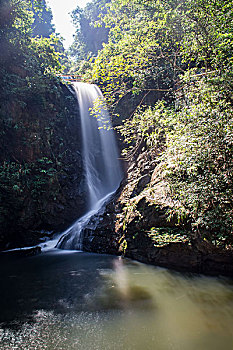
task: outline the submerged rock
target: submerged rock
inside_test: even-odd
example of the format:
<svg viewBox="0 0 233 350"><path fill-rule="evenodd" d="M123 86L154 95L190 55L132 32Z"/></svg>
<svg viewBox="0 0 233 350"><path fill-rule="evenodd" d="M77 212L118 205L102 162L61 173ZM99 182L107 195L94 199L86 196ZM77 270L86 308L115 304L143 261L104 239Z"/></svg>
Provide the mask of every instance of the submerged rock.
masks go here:
<svg viewBox="0 0 233 350"><path fill-rule="evenodd" d="M15 249L1 252L2 256L17 257L15 258L23 257L27 257L37 255L41 253L41 247L37 246L35 247L25 248L19 249Z"/></svg>

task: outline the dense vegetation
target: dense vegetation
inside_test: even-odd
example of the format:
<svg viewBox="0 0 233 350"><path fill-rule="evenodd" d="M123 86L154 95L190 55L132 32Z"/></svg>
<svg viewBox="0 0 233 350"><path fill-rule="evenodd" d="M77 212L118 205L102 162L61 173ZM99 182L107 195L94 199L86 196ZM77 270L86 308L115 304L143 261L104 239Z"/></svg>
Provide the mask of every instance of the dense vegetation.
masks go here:
<svg viewBox="0 0 233 350"><path fill-rule="evenodd" d="M105 13L105 5L111 0L95 0L87 4L86 8L80 8L79 6L74 10L72 15L73 21L76 26L76 32L75 39L70 49L70 54L75 57L77 61L80 61L87 58L97 54L98 50L102 49L102 44L108 40L108 34L109 30L105 27L102 26L96 29L95 23L98 19L99 14L102 9Z"/></svg>
<svg viewBox="0 0 233 350"><path fill-rule="evenodd" d="M233 102L232 98L233 56L233 16L231 0L112 0L102 9L95 4L103 5L103 1L96 1L86 9L86 13L96 12L89 23L98 16L95 27L102 26L108 29L108 38L103 37L103 48L93 52L95 56L79 65L80 71L85 72L86 79L91 79L100 85L112 112L116 111L123 99L130 95L141 97L138 102L139 110L119 128L128 146L124 151L129 160L135 153L135 149L143 140L149 149L160 149L156 161L159 165L158 175L168 184L168 192L175 204L167 214L177 217L178 223L188 227L193 238L204 240L226 247L232 246L233 200ZM157 98L156 105L147 109L144 102L148 93L153 91ZM82 28L77 13L73 13L79 32ZM73 47L73 54L76 47L80 47L82 41L77 41ZM154 190L152 185L150 195Z"/></svg>
<svg viewBox="0 0 233 350"><path fill-rule="evenodd" d="M56 75L62 70L63 50L60 39L56 34L51 23L52 16L51 11L47 8L45 0L0 0L0 79L1 83L0 102L0 133L1 137L0 156L0 249L13 240L19 245L21 235L28 236L28 244L30 244L30 230L52 229L54 225L51 216L51 212L62 211L58 207L65 203L65 196L61 189L61 182L66 187L64 178L71 176L71 166L78 168L77 161L72 155L73 150L77 155L79 140L75 141L74 147L72 136L68 136L69 122L77 137L78 133L72 112L72 98L62 85ZM67 187L66 194L70 191ZM67 182L73 182L70 178ZM25 244L22 238L21 244Z"/></svg>
<svg viewBox="0 0 233 350"><path fill-rule="evenodd" d="M150 154L154 154L152 161L156 170L156 175L166 186L166 196L172 199L173 204L166 212L168 219L175 218L177 224L190 232L192 240L210 242L223 247L232 247L233 197L233 121L232 113L233 17L231 0L94 0L83 9L78 7L73 13L73 19L76 26L76 37L69 53L76 59L70 71L83 75L84 79L97 83L101 87L113 116L120 113L125 121L119 128L125 143L124 155L130 161L144 147ZM0 79L1 83L0 106L0 129L2 142L0 148L0 221L1 227L0 246L7 242L6 237L10 230L20 232L20 227L49 228L46 203L55 217L66 202L64 191L70 193L65 184L67 178L72 184L77 180L71 179L80 162L72 156L79 145L67 135L68 123L74 131L76 127L72 112L72 96L66 95L56 75L70 65L64 55L61 39L57 36L51 23L52 15L44 0L0 0ZM153 181L147 184L146 191L150 197L150 204L156 208L159 204L153 195L157 190ZM131 210L130 201L122 211Z"/></svg>

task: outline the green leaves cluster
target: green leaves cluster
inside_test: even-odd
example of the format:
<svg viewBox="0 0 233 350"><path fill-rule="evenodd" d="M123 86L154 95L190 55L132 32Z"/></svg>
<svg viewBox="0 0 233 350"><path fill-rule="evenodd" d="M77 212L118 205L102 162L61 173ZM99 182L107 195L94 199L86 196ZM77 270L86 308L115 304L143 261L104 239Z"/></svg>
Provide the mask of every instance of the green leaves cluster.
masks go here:
<svg viewBox="0 0 233 350"><path fill-rule="evenodd" d="M15 0L2 0L0 7L0 43L2 49L0 55L0 75L2 86L2 93L7 95L12 88L25 88L28 81L33 80L34 84L43 84L41 78L49 80L52 74L57 73L61 70L61 65L59 61L60 55L56 49L60 40L53 34L47 37L40 36L35 36L34 29L34 13L39 14L36 10L36 4L40 5L41 1L35 1L25 0L21 1Z"/></svg>
<svg viewBox="0 0 233 350"><path fill-rule="evenodd" d="M216 244L224 246L232 244L233 202L233 118L233 107L225 95L212 82L209 78L196 76L193 71L194 76L190 82L184 82L185 98L179 101L179 109L169 108L160 102L153 109L149 108L146 112L136 113L132 119L125 122L120 128L121 133L128 145L124 152L128 157L133 155L139 143L143 141L147 147L157 150L157 157L156 164L160 163L158 172L160 177L168 183L170 190L170 195L176 203L169 213L178 217L179 222L188 223L193 232L194 236L200 236ZM153 193L153 183L149 186Z"/></svg>
<svg viewBox="0 0 233 350"><path fill-rule="evenodd" d="M170 23L173 19L173 26L178 26L175 19L172 18L177 16L177 11L166 7L159 1L127 1L113 0L109 5L107 15L102 16L102 20L110 29L108 42L99 53L93 64L93 78L101 87L107 100L111 105L118 102L123 96L130 92L135 93L142 91L155 90L163 92L169 92L176 78L176 74L181 68L178 66L180 62L180 55L178 51L179 44L183 29L180 25L176 31L171 27Z"/></svg>
<svg viewBox="0 0 233 350"><path fill-rule="evenodd" d="M193 229L198 232L202 232L205 237L212 241L216 241L226 240L232 244L232 229L233 217L232 213L233 203L233 142L233 107L223 92L208 79L204 77L200 78L196 77L187 86L186 99L182 104L181 109L174 113L174 128L172 132L167 135L167 148L164 154L163 160L165 167L165 176L170 183L171 193L180 203L180 212L191 219Z"/></svg>
<svg viewBox="0 0 233 350"><path fill-rule="evenodd" d="M183 243L190 244L190 240L187 234L187 232L183 231L179 230L181 229L172 228L166 227L168 228L162 228L151 227L149 231L147 233L154 243L155 248L156 247L163 247L169 244L170 243Z"/></svg>
<svg viewBox="0 0 233 350"><path fill-rule="evenodd" d="M125 156L129 158L135 152L137 148L142 142L149 148L160 148L165 138L165 132L169 131L173 127L170 121L170 114L168 108L165 107L165 103L163 101L159 101L154 108L149 107L144 113L142 109L138 109L133 118L124 120L122 125L117 128L121 134L124 138L124 143L128 145L122 152Z"/></svg>

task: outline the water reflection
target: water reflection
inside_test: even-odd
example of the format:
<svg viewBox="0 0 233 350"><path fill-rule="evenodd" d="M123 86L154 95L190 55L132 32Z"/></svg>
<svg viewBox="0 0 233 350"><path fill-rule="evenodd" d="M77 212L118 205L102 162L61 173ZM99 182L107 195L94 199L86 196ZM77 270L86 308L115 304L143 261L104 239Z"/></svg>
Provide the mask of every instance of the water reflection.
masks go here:
<svg viewBox="0 0 233 350"><path fill-rule="evenodd" d="M99 305L101 309L122 309L137 308L139 307L145 309L149 308L153 308L153 296L148 291L146 286L138 286L137 284L131 283L130 276L130 271L125 267L127 266L125 262L122 258L118 258L113 261L113 268L108 270L100 270L99 272L102 277L104 282L97 292L95 303Z"/></svg>
<svg viewBox="0 0 233 350"><path fill-rule="evenodd" d="M2 266L0 273L2 282L0 294L1 318L2 326L0 330L0 348L4 350L13 349L33 349L90 350L94 349L141 350L202 350L233 349L233 290L232 281L223 278L219 279L201 276L187 276L115 257L81 253L71 254L51 254L8 262Z"/></svg>

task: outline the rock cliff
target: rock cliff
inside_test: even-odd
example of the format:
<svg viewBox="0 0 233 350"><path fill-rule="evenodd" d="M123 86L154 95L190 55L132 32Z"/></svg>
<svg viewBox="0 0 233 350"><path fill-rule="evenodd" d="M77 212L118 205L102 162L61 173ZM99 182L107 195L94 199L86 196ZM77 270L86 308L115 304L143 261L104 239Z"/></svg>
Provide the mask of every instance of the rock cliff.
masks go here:
<svg viewBox="0 0 233 350"><path fill-rule="evenodd" d="M126 176L114 197L102 212L91 220L83 232L84 240L84 249L93 252L122 255L142 262L170 268L181 271L188 271L213 275L220 274L233 276L233 254L229 251L223 251L207 244L199 246L191 238L188 224L184 226L179 225L176 218L168 219L169 208L175 205L174 201L169 196L167 185L159 176L159 165L156 152L146 149L146 145L141 145L129 162Z"/></svg>
<svg viewBox="0 0 233 350"><path fill-rule="evenodd" d="M11 248L21 246L29 246L38 242L44 235L48 235L66 228L85 211L85 184L81 152L81 138L79 112L76 99L71 89L55 81L53 87L41 100L40 95L31 95L30 100L5 100L1 105L0 113L2 117L2 142L0 148L1 206L0 223L0 249Z"/></svg>

